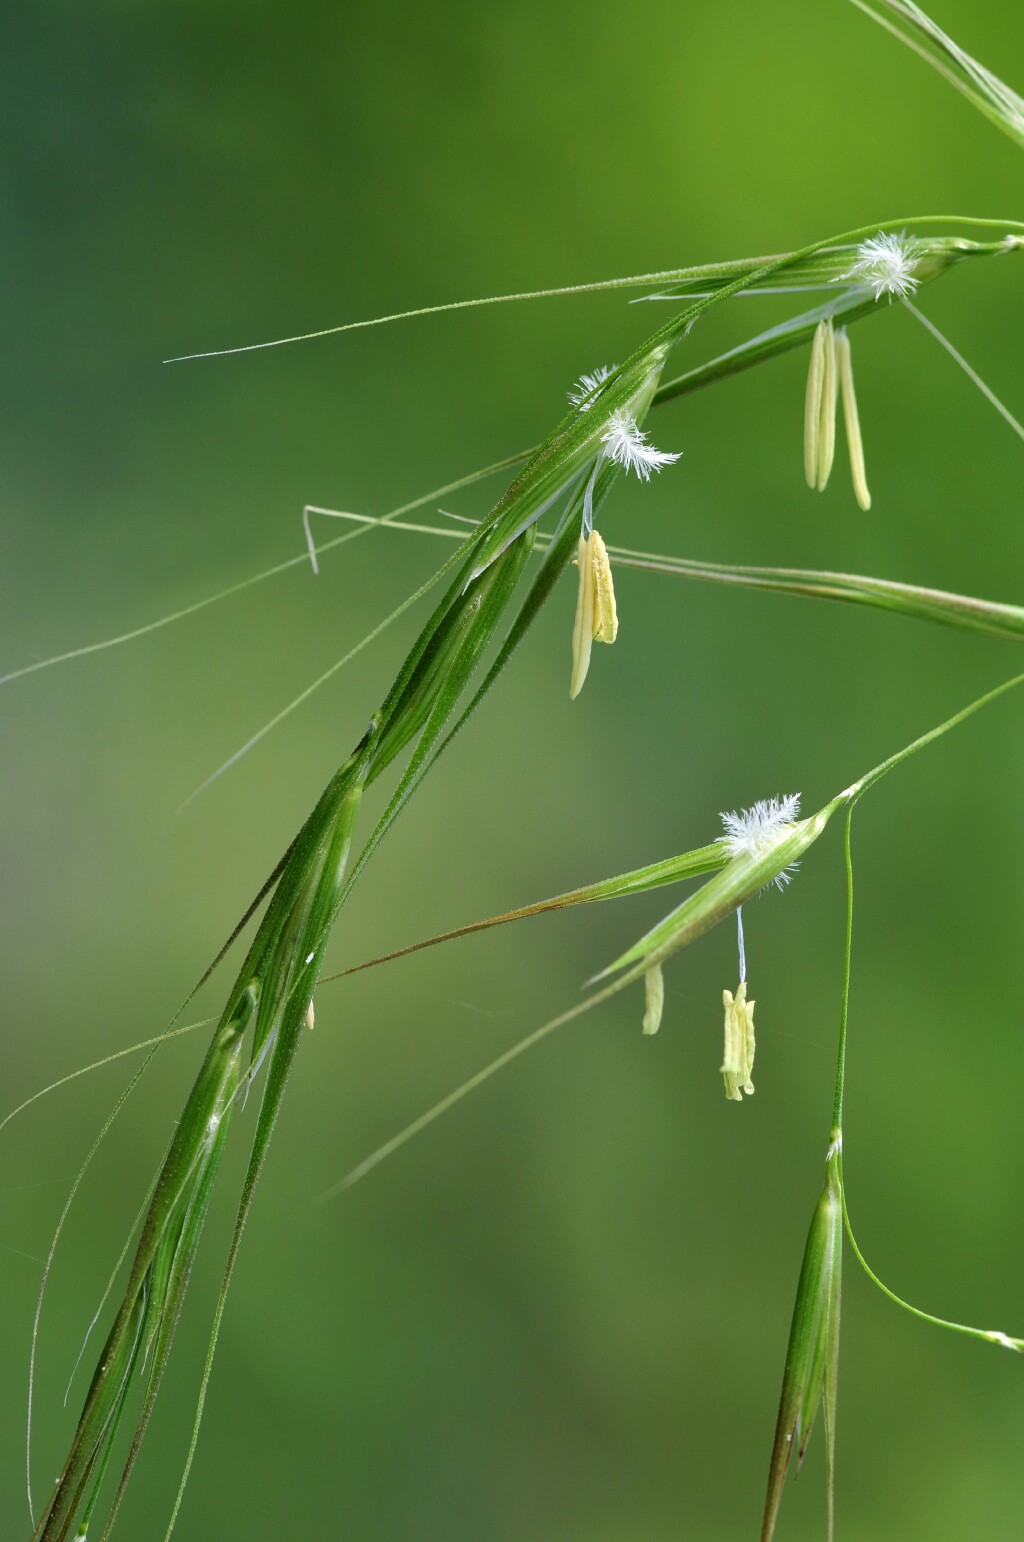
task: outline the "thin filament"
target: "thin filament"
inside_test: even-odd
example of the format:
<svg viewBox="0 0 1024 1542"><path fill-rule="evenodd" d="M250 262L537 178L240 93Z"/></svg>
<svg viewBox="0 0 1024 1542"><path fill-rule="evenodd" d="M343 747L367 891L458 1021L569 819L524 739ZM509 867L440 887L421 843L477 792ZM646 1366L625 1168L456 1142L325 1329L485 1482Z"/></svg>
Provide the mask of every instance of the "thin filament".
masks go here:
<svg viewBox="0 0 1024 1542"><path fill-rule="evenodd" d="M924 315L909 299L903 297L902 303L949 354L986 398L996 409L1020 438L1024 441L1024 427L1002 402L962 355L929 318Z"/></svg>

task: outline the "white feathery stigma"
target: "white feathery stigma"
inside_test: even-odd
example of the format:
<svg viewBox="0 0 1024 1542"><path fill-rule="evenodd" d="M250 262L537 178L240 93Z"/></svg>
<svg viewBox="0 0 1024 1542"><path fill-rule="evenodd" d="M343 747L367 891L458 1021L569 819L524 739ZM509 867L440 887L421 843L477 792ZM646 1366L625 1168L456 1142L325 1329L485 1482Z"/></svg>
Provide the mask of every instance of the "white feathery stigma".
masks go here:
<svg viewBox="0 0 1024 1542"><path fill-rule="evenodd" d="M600 387L610 376L617 367L616 365L608 366L598 366L592 373L583 373L567 394L569 403L582 411L589 411L593 403L593 399Z"/></svg>
<svg viewBox="0 0 1024 1542"><path fill-rule="evenodd" d="M842 277L871 287L876 301L886 295L904 298L916 292L919 280L914 276L920 253L918 246L904 236L893 233L882 233L858 245L856 261Z"/></svg>
<svg viewBox="0 0 1024 1542"><path fill-rule="evenodd" d="M800 794L791 794L778 798L760 800L751 807L737 812L723 812L720 816L726 833L718 839L732 858L746 856L757 859L765 856L792 831L800 811ZM780 889L790 881L795 863L776 875L772 881Z"/></svg>
<svg viewBox="0 0 1024 1542"><path fill-rule="evenodd" d="M649 481L652 471L659 470L681 458L679 453L662 452L650 445L646 435L639 427L634 416L625 409L619 409L613 413L602 436L603 455L628 471L632 470L644 481Z"/></svg>

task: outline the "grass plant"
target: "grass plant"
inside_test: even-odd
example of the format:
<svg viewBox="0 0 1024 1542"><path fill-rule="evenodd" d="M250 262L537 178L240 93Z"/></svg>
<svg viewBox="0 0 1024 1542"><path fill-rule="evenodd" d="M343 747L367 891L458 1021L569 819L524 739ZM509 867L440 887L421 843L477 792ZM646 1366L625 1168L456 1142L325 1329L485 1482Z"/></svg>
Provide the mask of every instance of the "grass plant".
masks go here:
<svg viewBox="0 0 1024 1542"><path fill-rule="evenodd" d="M853 500L867 510L870 448L864 449L856 403L850 334L871 315L882 320L903 305L931 331L1020 436L1024 428L918 306L919 291L964 269L983 275L989 260L1015 255L1024 243L1024 222L916 214L834 233L784 253L427 308L320 329L307 340L448 310L618 289L671 312L619 365L605 364L572 387L565 413L538 445L447 484L382 516L308 507L306 552L140 628L11 670L0 685L129 641L309 560L314 567L345 544L385 527L455 543L431 577L208 778L203 788L380 634L429 597L432 606L379 706L199 984L253 926L217 1020L181 1024L194 990L166 1030L119 1054L146 1053L76 1179L44 1271L44 1287L64 1221L93 1153L165 1040L212 1027L209 1043L125 1253L111 1278L112 1312L59 1476L39 1509L33 1502L31 1420L42 1291L34 1325L27 1464L32 1538L44 1542L110 1535L156 1405L228 1142L249 1091L260 1084L257 1112L211 1330L189 1451L165 1534L169 1539L183 1503L231 1280L295 1060L312 1027L318 990L339 975L322 973L328 941L364 870L446 748L465 729L575 562L578 600L565 657L567 694L576 698L596 664L590 645L616 640L614 574L621 568L871 608L1007 640L1024 637L1024 607L911 583L833 571L716 563L604 544L597 524L624 476L670 475L677 453L656 409L799 349L809 349L804 448L806 481L823 490L833 470L840 404L850 456ZM843 1179L843 1103L853 931L851 811L889 772L1024 681L1018 673L914 740L801 818L795 795L724 816L726 830L696 849L396 948L355 968L367 968L481 930L577 905L609 902L696 879L703 881L592 979L585 995L480 1070L351 1171L330 1193L346 1189L509 1062L597 1005L632 990L624 1017L652 1035L665 1015L665 974L676 954L725 922L738 926L738 989L726 990L723 1063L726 1096L737 1102L754 1092L754 1002L749 997L742 909L771 884L783 889L799 863L828 859L818 845L834 815L844 815L848 916L835 1100L825 1148L825 1174L800 1269L761 1531L763 1542L774 1534L791 1455L800 1460L820 1408L828 1460L828 1535L832 1535L843 1235L875 1284L881 1284L853 1240ZM893 0L853 0L916 50L1016 141L1024 145L1021 99L956 46L918 7ZM668 373L712 309L761 294L815 297L781 322L717 356ZM513 479L482 520L459 528L409 518L454 491L509 471ZM951 1323L909 1306L918 1317L1019 1352L1021 1339ZM385 776L391 791L371 828L361 828L363 794ZM317 545L310 516L347 520L346 532ZM289 337L189 358L300 342Z"/></svg>

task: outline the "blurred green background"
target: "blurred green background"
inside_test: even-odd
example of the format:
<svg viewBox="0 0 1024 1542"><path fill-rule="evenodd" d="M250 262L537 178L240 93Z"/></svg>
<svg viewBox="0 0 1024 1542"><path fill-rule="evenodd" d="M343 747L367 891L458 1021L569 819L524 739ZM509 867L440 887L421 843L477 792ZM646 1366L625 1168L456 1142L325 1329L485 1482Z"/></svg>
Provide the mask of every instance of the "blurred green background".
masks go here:
<svg viewBox="0 0 1024 1542"><path fill-rule="evenodd" d="M785 249L862 222L937 211L1020 216L1021 152L847 3L374 5L42 0L7 17L2 63L4 328L0 671L145 623L300 551L304 502L378 513L541 437L579 371L623 356L666 312L609 295L497 307L232 358L163 366L165 356L256 341L415 305ZM756 1536L796 1276L828 1133L844 919L839 829L811 851L793 888L748 907L749 976L760 1019L756 1099L727 1106L719 1082L721 988L737 983L731 927L674 961L661 1035L642 1040L639 999L620 1000L536 1049L339 1201L319 1208L316 1195L458 1081L576 997L581 983L667 908L665 895L529 923L322 989L241 1257L179 1532L182 1541L323 1536L382 1542L736 1542ZM415 632L407 617L184 812L179 806L207 774L424 578L443 553L429 538L382 532L156 634L0 690L2 1111L56 1076L162 1028L363 726ZM870 612L621 573L619 644L597 651L583 697L567 702L572 583L567 580L499 689L420 794L357 890L331 948L333 965L712 839L719 810L799 788L810 807L1022 664L1013 646ZM845 1172L861 1243L886 1281L933 1312L1024 1332L1020 989L1021 704L1009 698L890 779L861 811ZM842 458L824 497L802 485L803 356L795 356L657 412L652 437L685 458L648 488L624 485L601 523L605 539L708 559L843 568L1019 601L1024 448L920 327L895 307L853 338L874 510L856 510ZM849 1266L844 1301L837 1500L845 1540L1016 1537L1024 1508L1024 1382L1013 1358L914 1324ZM67 1374L202 1052L193 1036L163 1052L97 1158L69 1220L42 1320L34 1468L37 1500L58 1468L85 1382L61 1408ZM130 1068L125 1061L53 1095L0 1136L0 1535L27 1537L22 1455L28 1343L40 1265L69 1183ZM241 1122L165 1387L119 1527L126 1538L161 1537L181 1464L246 1131ZM957 270L921 302L1021 414L1021 257ZM939 20L1012 84L1024 82L1024 27L1011 0L945 0ZM786 313L792 302L757 299L715 313L677 357L696 362ZM781 1513L785 1542L824 1534L821 1432ZM500 489L491 483L448 503L476 515ZM226 974L200 1000L216 1011Z"/></svg>

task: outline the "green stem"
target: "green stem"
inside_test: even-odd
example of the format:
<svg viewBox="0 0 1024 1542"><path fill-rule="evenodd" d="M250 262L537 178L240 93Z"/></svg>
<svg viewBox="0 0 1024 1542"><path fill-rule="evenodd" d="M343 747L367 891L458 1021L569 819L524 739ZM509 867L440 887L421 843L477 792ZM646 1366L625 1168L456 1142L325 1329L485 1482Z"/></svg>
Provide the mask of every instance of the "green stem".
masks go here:
<svg viewBox="0 0 1024 1542"><path fill-rule="evenodd" d="M881 780L889 771L915 753L937 739L985 706L1023 682L1024 674L1018 674L978 698L953 716L880 763L849 788L846 795L853 800Z"/></svg>
<svg viewBox="0 0 1024 1542"><path fill-rule="evenodd" d="M918 1319L963 1335L1024 1353L1024 1340L1012 1337L998 1330L984 1330L942 1318L914 1306L897 1295L880 1279L867 1262L853 1233L848 1210L842 1166L842 1127L853 930L853 872L851 848L851 829L854 807L864 791L909 756L1024 680L1024 676L1018 675L987 693L943 723L882 763L855 785L844 828L844 848L847 894L847 916L844 955L844 969L832 1134L831 1138L839 1166L839 1187L845 1229L855 1256L867 1276L889 1300Z"/></svg>
<svg viewBox="0 0 1024 1542"><path fill-rule="evenodd" d="M846 879L847 911L844 948L843 983L831 1141L835 1142L841 1140L845 1075L848 1017L852 954L854 886L851 847L851 827L856 798L848 810L844 828L844 852Z"/></svg>
<svg viewBox="0 0 1024 1542"><path fill-rule="evenodd" d="M983 1330L939 1317L914 1306L895 1294L875 1273L867 1262L853 1234L846 1201L845 1186L841 1184L842 1207L845 1227L853 1252L867 1276L889 1300L916 1318L934 1325L972 1338L999 1345L1017 1352L1024 1352L1024 1339L1015 1338L997 1330ZM840 1155L840 1172L842 1163Z"/></svg>

